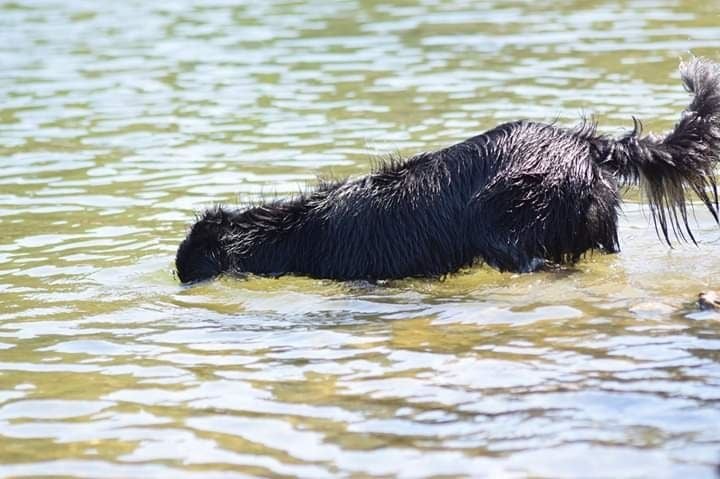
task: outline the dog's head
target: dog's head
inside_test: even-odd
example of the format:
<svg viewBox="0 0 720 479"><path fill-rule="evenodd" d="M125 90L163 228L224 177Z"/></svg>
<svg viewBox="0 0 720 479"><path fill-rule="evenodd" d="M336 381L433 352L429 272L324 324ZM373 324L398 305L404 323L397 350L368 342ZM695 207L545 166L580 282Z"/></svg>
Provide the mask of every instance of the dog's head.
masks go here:
<svg viewBox="0 0 720 479"><path fill-rule="evenodd" d="M227 253L222 242L225 227L223 223L224 212L218 208L205 212L192 227L184 241L180 244L176 256L175 264L178 277L182 283L191 283L213 278L220 274L228 268L228 262Z"/></svg>

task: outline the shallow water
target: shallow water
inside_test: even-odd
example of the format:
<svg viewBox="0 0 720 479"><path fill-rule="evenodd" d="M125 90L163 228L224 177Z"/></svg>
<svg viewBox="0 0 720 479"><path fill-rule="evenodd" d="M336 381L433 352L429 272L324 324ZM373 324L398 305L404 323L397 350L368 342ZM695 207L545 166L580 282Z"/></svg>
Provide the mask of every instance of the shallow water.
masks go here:
<svg viewBox="0 0 720 479"><path fill-rule="evenodd" d="M698 291L720 287L720 231L698 206L696 232L700 245L668 248L658 241L634 190L628 192L620 231L623 253L614 256L594 255L569 270L517 276L478 267L441 281L407 280L376 286L299 278L222 280L183 289L172 276L172 256L196 210L215 202L239 203L301 191L315 176L362 175L379 155L411 153L454 143L507 119L526 118L572 124L581 113L595 113L607 132L628 128L633 114L656 132L670 127L687 101L676 75L677 59L691 51L716 58L720 43L717 9L709 2L648 0L639 2L431 2L218 2L165 2L19 1L0 3L0 427L0 475L87 477L399 476L582 477L712 477L720 453L720 317L694 309Z"/></svg>

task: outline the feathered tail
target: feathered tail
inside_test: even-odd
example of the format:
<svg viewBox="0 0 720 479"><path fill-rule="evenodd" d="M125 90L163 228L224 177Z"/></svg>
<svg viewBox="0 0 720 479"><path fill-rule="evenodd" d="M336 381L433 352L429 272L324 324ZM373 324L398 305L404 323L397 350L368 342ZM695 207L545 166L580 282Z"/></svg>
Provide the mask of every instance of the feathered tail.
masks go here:
<svg viewBox="0 0 720 479"><path fill-rule="evenodd" d="M615 172L626 181L639 184L647 196L656 229L670 245L670 228L677 239L695 241L688 222L687 189L691 189L707 207L717 222L718 218L718 195L714 168L720 161L720 65L704 58L695 58L680 64L680 72L685 88L695 96L672 131L660 138L653 135L641 136L641 123L633 117L635 128L629 134L611 143L610 148L602 164Z"/></svg>

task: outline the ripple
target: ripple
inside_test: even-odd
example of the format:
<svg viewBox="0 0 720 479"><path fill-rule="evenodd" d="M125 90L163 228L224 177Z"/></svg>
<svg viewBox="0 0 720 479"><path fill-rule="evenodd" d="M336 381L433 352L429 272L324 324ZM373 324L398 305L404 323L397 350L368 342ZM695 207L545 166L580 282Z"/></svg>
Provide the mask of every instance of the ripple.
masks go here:
<svg viewBox="0 0 720 479"><path fill-rule="evenodd" d="M698 247L682 245L669 249L656 239L636 191L627 191L620 227L621 254L589 256L572 268L526 275L500 274L482 265L441 280L411 279L372 285L298 278L226 278L187 289L173 278L173 254L195 213L213 204L239 205L296 194L313 186L316 177L350 177L366 173L378 157L437 149L518 117L573 125L582 111L597 114L603 132L627 131L636 115L655 133L671 126L688 99L676 76L677 58L692 53L714 57L719 44L714 4L649 0L640 4L448 2L363 3L354 0L293 2L99 2L43 0L0 4L0 159L0 263L0 475L18 477L320 477L375 476L711 477L720 455L717 402L720 398L720 335L716 313L695 311L697 292L718 287L720 235L712 218L696 207Z"/></svg>
<svg viewBox="0 0 720 479"><path fill-rule="evenodd" d="M113 403L100 401L60 400L19 400L0 407L0 421L10 421L18 419L65 419L91 415L103 410L113 405Z"/></svg>

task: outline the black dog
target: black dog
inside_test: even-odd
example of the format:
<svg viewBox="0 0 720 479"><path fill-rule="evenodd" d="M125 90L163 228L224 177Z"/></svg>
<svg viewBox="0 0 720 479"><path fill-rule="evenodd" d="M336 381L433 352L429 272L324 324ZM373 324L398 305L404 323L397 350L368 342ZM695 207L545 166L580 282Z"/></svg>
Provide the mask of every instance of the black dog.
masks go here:
<svg viewBox="0 0 720 479"><path fill-rule="evenodd" d="M306 195L236 211L218 207L206 211L195 223L177 251L176 264L179 279L185 283L211 278L221 273L275 275L290 273L343 280L399 278L413 276L442 276L481 260L502 271L531 272L550 262L555 264L574 263L589 249L618 252L617 217L619 206L618 183L637 183L645 190L656 228L670 244L670 235L695 242L688 223L687 190L692 190L718 220L718 200L713 169L720 156L720 66L701 58L680 65L682 81L694 97L675 128L664 137L642 136L638 120L633 131L618 139L597 135L595 125L586 122L573 130L524 121L504 124L475 137L436 152L422 153L404 161L390 161L371 174L355 180L323 183Z"/></svg>

